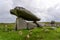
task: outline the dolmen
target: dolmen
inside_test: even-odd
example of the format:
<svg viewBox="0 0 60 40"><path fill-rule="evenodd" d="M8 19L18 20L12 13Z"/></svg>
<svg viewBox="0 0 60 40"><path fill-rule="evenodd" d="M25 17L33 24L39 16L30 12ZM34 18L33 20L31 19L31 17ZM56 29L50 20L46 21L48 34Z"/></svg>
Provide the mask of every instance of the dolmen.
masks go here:
<svg viewBox="0 0 60 40"><path fill-rule="evenodd" d="M36 22L41 20L37 17L31 12L25 8L21 7L16 7L10 10L10 12L11 14L17 16L16 21L16 28L15 26L16 30L25 29L31 29L35 27L39 27L39 24ZM32 23L26 22L28 21L32 21Z"/></svg>

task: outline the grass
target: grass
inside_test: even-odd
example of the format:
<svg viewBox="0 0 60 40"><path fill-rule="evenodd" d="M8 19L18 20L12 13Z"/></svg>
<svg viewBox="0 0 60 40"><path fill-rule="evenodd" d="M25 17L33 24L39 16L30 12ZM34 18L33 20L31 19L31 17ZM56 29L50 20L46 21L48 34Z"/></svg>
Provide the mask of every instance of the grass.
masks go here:
<svg viewBox="0 0 60 40"><path fill-rule="evenodd" d="M38 28L36 28L29 30L23 29L25 30L14 31L14 28L15 24L0 24L0 40L60 40L60 28L52 29L51 28L51 27ZM4 26L7 25L7 27ZM29 37L26 36L29 35ZM6 31L6 29L7 29L7 30ZM21 35L21 33L22 33L22 34Z"/></svg>

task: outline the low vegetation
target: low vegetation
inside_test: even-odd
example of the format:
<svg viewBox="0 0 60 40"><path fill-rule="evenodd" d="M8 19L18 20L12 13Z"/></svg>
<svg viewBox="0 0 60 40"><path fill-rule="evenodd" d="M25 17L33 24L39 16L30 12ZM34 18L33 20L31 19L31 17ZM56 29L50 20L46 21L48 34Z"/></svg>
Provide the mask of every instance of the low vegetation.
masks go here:
<svg viewBox="0 0 60 40"><path fill-rule="evenodd" d="M46 27L40 28L36 28L29 30L26 29L22 30L15 31L14 28L15 24L2 24L4 23L0 24L0 40L60 40L60 28L54 27Z"/></svg>

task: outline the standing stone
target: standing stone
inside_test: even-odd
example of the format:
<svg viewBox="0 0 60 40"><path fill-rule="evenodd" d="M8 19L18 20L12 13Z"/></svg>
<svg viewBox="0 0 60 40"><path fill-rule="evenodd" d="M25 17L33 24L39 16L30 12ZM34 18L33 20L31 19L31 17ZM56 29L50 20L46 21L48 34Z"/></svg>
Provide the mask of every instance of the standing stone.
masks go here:
<svg viewBox="0 0 60 40"><path fill-rule="evenodd" d="M27 28L27 23L24 19L20 18L16 18L16 29L15 27L16 30L25 29Z"/></svg>
<svg viewBox="0 0 60 40"><path fill-rule="evenodd" d="M36 27L37 27L37 25L33 23L27 23L27 27L28 29L32 29Z"/></svg>

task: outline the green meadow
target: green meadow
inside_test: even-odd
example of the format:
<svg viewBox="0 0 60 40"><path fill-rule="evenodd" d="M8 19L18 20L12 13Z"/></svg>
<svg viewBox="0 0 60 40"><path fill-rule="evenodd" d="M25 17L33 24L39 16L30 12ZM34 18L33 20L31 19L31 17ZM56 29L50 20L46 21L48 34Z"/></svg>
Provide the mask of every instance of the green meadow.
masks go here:
<svg viewBox="0 0 60 40"><path fill-rule="evenodd" d="M60 27L50 28L52 27L46 27L40 28L36 28L29 30L25 29L16 31L14 30L15 24L14 23L10 24L6 24L2 23L0 25L0 40L60 40Z"/></svg>

